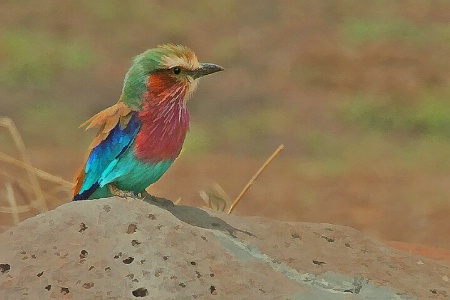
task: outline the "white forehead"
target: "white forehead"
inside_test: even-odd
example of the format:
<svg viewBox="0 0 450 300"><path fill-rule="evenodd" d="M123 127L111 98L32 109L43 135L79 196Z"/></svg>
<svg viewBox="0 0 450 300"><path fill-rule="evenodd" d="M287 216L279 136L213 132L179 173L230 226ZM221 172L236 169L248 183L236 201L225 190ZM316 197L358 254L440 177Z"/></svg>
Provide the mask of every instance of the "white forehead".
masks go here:
<svg viewBox="0 0 450 300"><path fill-rule="evenodd" d="M164 56L162 60L162 65L166 68L170 68L178 66L182 67L186 69L193 70L198 69L200 66L198 61L195 56L194 59L187 59L186 57L172 56Z"/></svg>
<svg viewBox="0 0 450 300"><path fill-rule="evenodd" d="M192 70L199 69L200 65L196 56L189 48L183 46L177 45L164 45L159 47L166 50L166 54L162 57L161 62L162 66L166 68L170 68L178 66L188 69Z"/></svg>

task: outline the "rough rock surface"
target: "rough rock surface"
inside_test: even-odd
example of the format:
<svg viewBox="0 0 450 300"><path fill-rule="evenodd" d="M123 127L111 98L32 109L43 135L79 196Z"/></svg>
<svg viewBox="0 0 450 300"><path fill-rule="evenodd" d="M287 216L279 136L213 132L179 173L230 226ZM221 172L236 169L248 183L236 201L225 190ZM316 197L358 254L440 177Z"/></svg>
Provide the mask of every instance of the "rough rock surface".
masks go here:
<svg viewBox="0 0 450 300"><path fill-rule="evenodd" d="M149 200L149 204L140 200L112 198L103 200L73 202L25 221L0 235L0 299L134 299L142 297L146 299L441 299L450 298L450 265L391 249L351 228L327 224L289 223L256 217L239 217L186 206L175 206L167 200Z"/></svg>

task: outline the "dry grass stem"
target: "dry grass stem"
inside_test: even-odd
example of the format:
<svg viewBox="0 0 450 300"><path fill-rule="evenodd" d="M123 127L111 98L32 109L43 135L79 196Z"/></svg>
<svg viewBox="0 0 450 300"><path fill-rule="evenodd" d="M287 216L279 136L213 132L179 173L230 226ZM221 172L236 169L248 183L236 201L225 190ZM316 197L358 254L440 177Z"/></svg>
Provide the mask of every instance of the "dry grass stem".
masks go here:
<svg viewBox="0 0 450 300"><path fill-rule="evenodd" d="M16 201L13 188L11 183L10 182L6 182L5 185L6 195L10 205L11 212L13 219L14 224L18 224L20 221L18 210L17 202Z"/></svg>
<svg viewBox="0 0 450 300"><path fill-rule="evenodd" d="M72 183L61 178L57 176L55 176L40 169L34 167L30 165L16 159L8 155L1 152L0 153L0 161L4 161L5 162L10 163L23 168L29 171L34 173L34 174L42 179L59 184L63 186L71 189L73 187L73 183Z"/></svg>
<svg viewBox="0 0 450 300"><path fill-rule="evenodd" d="M0 126L6 128L11 136L15 145L20 152L22 161L8 155L0 151L0 162L8 163L22 168L26 170L29 180L26 182L4 171L0 171L0 174L9 180L5 185L6 197L9 203L9 207L0 206L0 213L12 214L13 221L16 225L20 220L19 214L31 211L33 209L43 212L48 210L46 199L58 200L53 194L63 192L71 195L72 183L32 166L23 141L17 129L10 118L4 117L0 119ZM48 193L42 190L39 183L38 178L57 184L58 186ZM17 205L16 192L23 198L28 204L21 205ZM32 201L26 191L31 189L34 195Z"/></svg>
<svg viewBox="0 0 450 300"><path fill-rule="evenodd" d="M29 205L20 205L15 207L14 208L14 209L10 207L3 207L5 206L0 207L0 213L12 214L15 212L20 213L24 213L30 211L32 207Z"/></svg>
<svg viewBox="0 0 450 300"><path fill-rule="evenodd" d="M284 145L280 145L274 152L253 176L240 193L231 205L228 211L228 215L232 212L243 196L264 170L280 152L284 149Z"/></svg>
<svg viewBox="0 0 450 300"><path fill-rule="evenodd" d="M14 214L13 213L15 209L18 213L23 213L31 211L32 209L36 209L40 207L40 205L37 200L33 200L28 203L30 204L20 205L19 205L13 208L12 207L8 207L0 206L0 213ZM59 199L49 194L44 192L44 194L52 198L56 201Z"/></svg>
<svg viewBox="0 0 450 300"><path fill-rule="evenodd" d="M63 186L58 186L50 190L49 191L47 194L55 200L59 199L58 198L54 196L52 196L60 192L65 193L68 195L68 198L72 198L73 196L72 188L71 187ZM45 193L45 191L43 192Z"/></svg>
<svg viewBox="0 0 450 300"><path fill-rule="evenodd" d="M40 203L36 200L30 200L27 195L25 191L29 189L30 185L23 181L5 172L1 171L0 170L0 174L6 178L11 182L8 188L12 188L12 190L16 189L20 193L22 197L28 204L22 205L17 205L15 194L13 195L14 199L15 207L8 207L0 206L0 213L14 214L15 212L20 213L24 213L29 211L32 209L36 209L40 207ZM54 200L58 200L50 194L46 194L44 190L44 194L49 197L54 198ZM11 195L11 193L6 189L7 195ZM12 196L7 196L8 200L10 200ZM69 193L68 189L66 187L65 190ZM12 201L9 201L10 206Z"/></svg>
<svg viewBox="0 0 450 300"><path fill-rule="evenodd" d="M214 182L213 187L215 190L219 195L226 203L230 203L231 201L230 197L228 195L222 187L216 182Z"/></svg>
<svg viewBox="0 0 450 300"><path fill-rule="evenodd" d="M208 207L216 211L225 211L226 207L227 207L227 203L221 196L217 195L214 193L207 193L206 191L202 190L199 193L200 197L204 200Z"/></svg>
<svg viewBox="0 0 450 300"><path fill-rule="evenodd" d="M0 125L8 130L12 138L22 157L22 161L26 164L31 166L31 161L28 155L23 141L17 128L11 119L7 117L2 117L0 120ZM40 186L37 178L34 172L28 169L27 168L27 173L37 201L40 205L39 209L41 212L48 211L47 204L45 200L44 195Z"/></svg>

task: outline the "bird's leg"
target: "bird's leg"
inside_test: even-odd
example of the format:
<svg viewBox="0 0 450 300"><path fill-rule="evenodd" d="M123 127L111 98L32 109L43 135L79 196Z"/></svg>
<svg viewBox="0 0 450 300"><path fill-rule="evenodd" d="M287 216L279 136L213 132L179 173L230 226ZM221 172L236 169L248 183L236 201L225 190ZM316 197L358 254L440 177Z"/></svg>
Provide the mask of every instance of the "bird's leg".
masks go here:
<svg viewBox="0 0 450 300"><path fill-rule="evenodd" d="M133 192L129 191L124 191L118 188L112 183L107 185L111 193L115 196L117 196L123 198L131 197L132 198L136 198L136 196Z"/></svg>

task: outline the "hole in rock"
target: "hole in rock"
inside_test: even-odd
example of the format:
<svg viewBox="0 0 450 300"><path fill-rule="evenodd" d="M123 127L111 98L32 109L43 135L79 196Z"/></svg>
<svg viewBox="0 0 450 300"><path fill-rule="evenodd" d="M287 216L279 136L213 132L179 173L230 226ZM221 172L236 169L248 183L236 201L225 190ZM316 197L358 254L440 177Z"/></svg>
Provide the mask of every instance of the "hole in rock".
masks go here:
<svg viewBox="0 0 450 300"><path fill-rule="evenodd" d="M87 282L83 284L83 288L88 289L92 288L94 285L94 283L92 282Z"/></svg>
<svg viewBox="0 0 450 300"><path fill-rule="evenodd" d="M133 291L132 292L133 296L138 297L144 297L148 295L148 290L145 288L139 288Z"/></svg>
<svg viewBox="0 0 450 300"><path fill-rule="evenodd" d="M130 224L129 224L126 232L127 234L131 234L136 232L137 226L136 224L132 223Z"/></svg>
<svg viewBox="0 0 450 300"><path fill-rule="evenodd" d="M82 233L87 229L88 229L88 228L84 222L82 222L81 224L80 222L80 227L79 232Z"/></svg>
<svg viewBox="0 0 450 300"><path fill-rule="evenodd" d="M323 238L328 242L334 242L334 239L332 238L330 238L326 236L322 236L322 238Z"/></svg>
<svg viewBox="0 0 450 300"><path fill-rule="evenodd" d="M326 264L326 262L315 260L313 260L313 263L320 266L321 265Z"/></svg>
<svg viewBox="0 0 450 300"><path fill-rule="evenodd" d="M292 238L297 239L301 239L300 235L296 233L293 233L291 234Z"/></svg>
<svg viewBox="0 0 450 300"><path fill-rule="evenodd" d="M87 251L83 249L83 251L82 249L79 256L81 258L79 259L83 259L87 257L88 253Z"/></svg>
<svg viewBox="0 0 450 300"><path fill-rule="evenodd" d="M210 293L213 294L216 290L215 286L211 285L210 288Z"/></svg>
<svg viewBox="0 0 450 300"><path fill-rule="evenodd" d="M0 264L0 271L1 273L5 273L9 271L11 267L9 264Z"/></svg>
<svg viewBox="0 0 450 300"><path fill-rule="evenodd" d="M132 263L134 260L134 258L133 257L129 257L125 259L124 258L123 263L128 264Z"/></svg>

